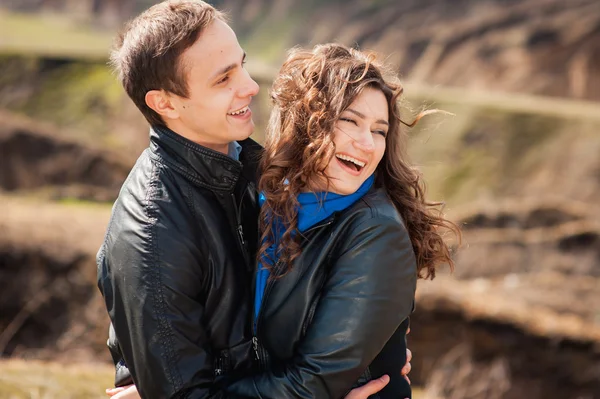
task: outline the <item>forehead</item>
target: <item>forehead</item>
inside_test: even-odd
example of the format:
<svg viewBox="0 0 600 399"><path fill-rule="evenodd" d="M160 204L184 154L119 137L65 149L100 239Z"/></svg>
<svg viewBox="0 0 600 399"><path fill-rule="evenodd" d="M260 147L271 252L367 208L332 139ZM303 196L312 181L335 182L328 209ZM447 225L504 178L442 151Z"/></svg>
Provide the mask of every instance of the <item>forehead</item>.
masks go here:
<svg viewBox="0 0 600 399"><path fill-rule="evenodd" d="M363 90L348 107L363 114L368 118L385 120L386 122L388 119L388 102L383 92L379 89L368 87Z"/></svg>
<svg viewBox="0 0 600 399"><path fill-rule="evenodd" d="M182 59L192 79L201 79L208 80L219 70L233 63L239 63L243 52L233 31L226 23L220 20L215 20L202 32L196 42L182 54Z"/></svg>

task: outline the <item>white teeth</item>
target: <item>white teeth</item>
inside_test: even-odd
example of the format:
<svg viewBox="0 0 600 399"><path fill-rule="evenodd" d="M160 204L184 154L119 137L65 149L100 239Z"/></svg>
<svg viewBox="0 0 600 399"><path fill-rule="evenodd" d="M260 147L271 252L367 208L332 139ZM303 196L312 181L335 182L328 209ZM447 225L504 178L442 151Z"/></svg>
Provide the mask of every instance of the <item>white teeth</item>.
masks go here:
<svg viewBox="0 0 600 399"><path fill-rule="evenodd" d="M343 160L351 162L362 168L363 167L365 166L365 163L358 160L349 156L341 154L336 154L336 157Z"/></svg>
<svg viewBox="0 0 600 399"><path fill-rule="evenodd" d="M248 110L248 106L243 107L243 108L233 112L227 114L230 115L239 115L243 114Z"/></svg>

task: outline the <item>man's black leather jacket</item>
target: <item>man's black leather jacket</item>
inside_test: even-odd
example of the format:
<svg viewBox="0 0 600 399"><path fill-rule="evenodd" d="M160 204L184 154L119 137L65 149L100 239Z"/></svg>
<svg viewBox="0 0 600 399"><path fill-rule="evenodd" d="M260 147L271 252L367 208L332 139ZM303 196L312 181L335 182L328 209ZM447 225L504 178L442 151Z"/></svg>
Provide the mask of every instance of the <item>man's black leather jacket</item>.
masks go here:
<svg viewBox="0 0 600 399"><path fill-rule="evenodd" d="M98 284L105 300L118 342L118 348L111 348L121 353L143 398L168 398L175 397L198 398L207 397L217 377L231 369L244 370L249 358L251 329L250 324L251 285L258 230L258 207L255 183L261 147L250 139L239 142L243 146L239 162L227 156L198 145L162 127L152 127L150 137L150 145L139 158L123 186L114 207L104 242L97 256Z"/></svg>
<svg viewBox="0 0 600 399"><path fill-rule="evenodd" d="M410 387L400 374L406 360L406 333L409 315L413 309L417 275L416 260L409 235L399 214L382 188L372 188L363 198L349 208L312 227L303 233L302 254L296 259L290 272L267 284L256 324L256 351L263 373L239 380L228 387L231 394L259 398L342 398L358 380L359 384L387 373L392 379L385 389L374 396L380 398L404 398L410 396ZM276 275L281 274L286 265L277 264L271 272Z"/></svg>

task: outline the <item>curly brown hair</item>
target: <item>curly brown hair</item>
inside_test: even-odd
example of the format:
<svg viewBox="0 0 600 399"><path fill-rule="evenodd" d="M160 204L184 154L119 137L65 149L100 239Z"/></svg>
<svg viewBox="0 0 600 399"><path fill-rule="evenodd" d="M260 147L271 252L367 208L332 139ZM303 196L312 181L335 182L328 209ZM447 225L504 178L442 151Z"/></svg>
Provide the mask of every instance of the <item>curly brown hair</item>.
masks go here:
<svg viewBox="0 0 600 399"><path fill-rule="evenodd" d="M258 189L265 194L266 200L261 209L262 244L258 254L258 260L270 259L266 250L274 243L277 231L272 221L274 217L286 228L279 241L276 252L290 271L294 260L301 254L300 235L296 233L298 218L298 193L312 190L312 182L327 180L325 169L335 155L334 128L342 112L367 88L374 88L382 91L387 99L390 125L386 139L386 148L382 159L375 171L375 186L384 188L405 222L416 257L419 277L434 279L437 265L445 263L453 270L454 264L447 244L442 237L444 231L452 231L460 238L458 226L442 217L441 203L427 202L420 172L407 163L407 134L400 129L400 123L413 126L422 115L418 116L412 124L401 121L398 102L404 89L395 78L387 77L385 68L376 62L375 55L337 44L316 45L311 51L297 48L291 50L272 86L271 95L273 106L267 130L264 154L261 165L262 173Z"/></svg>

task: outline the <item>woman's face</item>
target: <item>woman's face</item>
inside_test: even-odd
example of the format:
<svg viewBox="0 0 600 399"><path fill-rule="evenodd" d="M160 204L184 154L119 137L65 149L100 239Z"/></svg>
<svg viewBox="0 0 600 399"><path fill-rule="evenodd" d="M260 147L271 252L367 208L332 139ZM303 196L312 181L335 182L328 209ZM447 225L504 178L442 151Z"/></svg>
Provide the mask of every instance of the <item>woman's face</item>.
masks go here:
<svg viewBox="0 0 600 399"><path fill-rule="evenodd" d="M335 155L327 166L325 173L329 178L330 182L329 191L339 194L346 195L356 192L369 176L373 174L384 154L386 146L386 136L389 128L387 99L381 90L373 88L366 88L350 105L347 109L342 112L339 119L335 124L334 141L336 149Z"/></svg>

